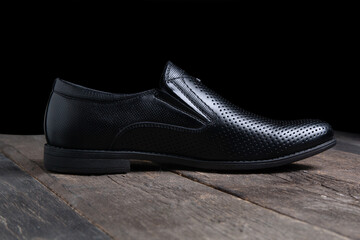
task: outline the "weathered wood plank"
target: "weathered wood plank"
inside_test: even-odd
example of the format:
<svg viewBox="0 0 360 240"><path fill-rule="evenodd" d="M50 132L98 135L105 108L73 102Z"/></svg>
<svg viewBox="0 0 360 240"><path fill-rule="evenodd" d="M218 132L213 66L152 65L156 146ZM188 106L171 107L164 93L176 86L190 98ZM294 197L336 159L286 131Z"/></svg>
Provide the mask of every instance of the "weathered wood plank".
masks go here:
<svg viewBox="0 0 360 240"><path fill-rule="evenodd" d="M337 179L349 182L360 183L360 155L333 149L331 149L323 153L317 155L312 158L307 159L299 163L304 164L311 169L317 173L321 174L325 174L329 176L333 177Z"/></svg>
<svg viewBox="0 0 360 240"><path fill-rule="evenodd" d="M4 144L9 145L14 147L25 156L29 159L42 159L43 157L43 146L46 142L44 135L14 135L0 134L0 141Z"/></svg>
<svg viewBox="0 0 360 240"><path fill-rule="evenodd" d="M360 147L360 134L352 133L343 132L339 131L336 131L335 133L335 137L338 141L342 141L356 146Z"/></svg>
<svg viewBox="0 0 360 240"><path fill-rule="evenodd" d="M258 239L346 239L345 237L258 206L233 196L175 174L150 165L138 165L132 172L122 175L85 176L54 174L43 171L41 153L28 153L27 148L40 150L42 142L28 136L26 140L33 139L32 144L23 142L19 150L3 145L2 149L6 154L40 181L66 200L69 204L95 224L99 226L116 239L158 239L162 238L173 239L237 239L241 238ZM25 157L21 152L33 157L32 161ZM0 141L5 137L0 135Z"/></svg>
<svg viewBox="0 0 360 240"><path fill-rule="evenodd" d="M333 148L335 149L352 153L356 154L360 154L360 134L347 133L343 132L336 132L335 136L337 140L337 145Z"/></svg>
<svg viewBox="0 0 360 240"><path fill-rule="evenodd" d="M37 181L22 171L10 160L0 154L0 238L3 239L93 239L110 239L107 235L91 224L88 221L77 214L54 194Z"/></svg>
<svg viewBox="0 0 360 240"><path fill-rule="evenodd" d="M192 179L242 198L259 205L315 225L332 230L340 234L356 239L360 239L360 230L359 226L360 220L360 156L355 154L334 150L329 151L288 166L271 170L248 172L223 173L201 172L197 172L190 170L176 170L177 173Z"/></svg>

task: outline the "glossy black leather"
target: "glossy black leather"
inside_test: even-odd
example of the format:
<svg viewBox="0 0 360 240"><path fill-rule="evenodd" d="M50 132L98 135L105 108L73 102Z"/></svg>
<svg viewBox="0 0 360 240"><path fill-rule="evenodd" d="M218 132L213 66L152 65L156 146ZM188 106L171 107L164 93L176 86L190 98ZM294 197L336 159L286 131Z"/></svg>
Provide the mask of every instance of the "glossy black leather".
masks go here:
<svg viewBox="0 0 360 240"><path fill-rule="evenodd" d="M167 62L159 88L135 94L113 94L90 89L57 79L50 97L45 120L45 130L48 144L56 147L76 149L95 150L131 151L157 153L207 160L228 161L251 161L271 159L289 155L314 147L331 140L334 136L331 127L325 122L318 120L305 120L283 121L273 120L250 113L234 105L208 88L198 79L191 76L170 62Z"/></svg>

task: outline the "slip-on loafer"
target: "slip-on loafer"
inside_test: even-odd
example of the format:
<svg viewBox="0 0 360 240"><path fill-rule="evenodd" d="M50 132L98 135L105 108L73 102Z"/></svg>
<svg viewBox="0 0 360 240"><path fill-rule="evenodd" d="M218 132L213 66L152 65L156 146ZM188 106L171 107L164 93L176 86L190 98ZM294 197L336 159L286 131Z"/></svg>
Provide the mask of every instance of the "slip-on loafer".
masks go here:
<svg viewBox="0 0 360 240"><path fill-rule="evenodd" d="M324 121L308 119L287 121L274 120L251 113L233 104L209 88L204 83L168 61L159 88L133 94L121 94L104 92L84 87L56 78L46 110L44 127L47 143L44 150L44 164L46 169L57 172L91 174L121 173L130 172L130 160L146 160L154 162L189 166L200 169L223 170L241 170L273 167L291 163L319 153L335 145L332 128Z"/></svg>

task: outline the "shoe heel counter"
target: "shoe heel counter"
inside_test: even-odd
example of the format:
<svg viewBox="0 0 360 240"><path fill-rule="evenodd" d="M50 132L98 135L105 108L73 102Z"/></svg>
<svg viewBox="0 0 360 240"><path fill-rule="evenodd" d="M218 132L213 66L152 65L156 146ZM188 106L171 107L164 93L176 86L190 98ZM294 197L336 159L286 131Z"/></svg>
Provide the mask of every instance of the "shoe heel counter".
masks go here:
<svg viewBox="0 0 360 240"><path fill-rule="evenodd" d="M44 117L44 131L47 143L53 146L64 147L69 144L71 144L72 135L76 132L76 127L72 121L71 117L76 109L69 103L69 99L65 97L59 92L57 90L58 86L57 85L61 84L60 79L56 79L49 97Z"/></svg>
<svg viewBox="0 0 360 240"><path fill-rule="evenodd" d="M52 87L47 103L45 110L43 125L43 128L45 136L47 143L50 143L49 133L48 124L49 109L51 104L52 104L52 100L56 83L60 80L58 78L54 80Z"/></svg>
<svg viewBox="0 0 360 240"><path fill-rule="evenodd" d="M80 149L107 149L111 143L117 132L116 128L112 129L113 123L108 118L104 117L104 113L115 112L116 107L103 103L109 100L114 100L112 95L89 89L65 81L60 79L57 79L49 99L45 115L44 127L47 143L52 146L63 148Z"/></svg>
<svg viewBox="0 0 360 240"><path fill-rule="evenodd" d="M50 143L48 132L48 125L47 123L48 119L48 115L49 107L53 93L53 90L52 90L49 97L46 107L44 116L43 127L44 132L47 143Z"/></svg>

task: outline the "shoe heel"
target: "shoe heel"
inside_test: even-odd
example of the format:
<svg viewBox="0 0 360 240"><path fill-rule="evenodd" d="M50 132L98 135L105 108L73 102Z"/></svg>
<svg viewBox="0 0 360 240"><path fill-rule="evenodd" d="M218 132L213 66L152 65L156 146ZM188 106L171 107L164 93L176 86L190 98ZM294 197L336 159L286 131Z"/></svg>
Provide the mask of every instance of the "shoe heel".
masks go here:
<svg viewBox="0 0 360 240"><path fill-rule="evenodd" d="M122 173L126 173L130 171L130 161L127 159L120 159L115 152L107 151L85 150L67 149L55 147L45 144L44 149L44 165L47 170L50 171L62 173L89 174L101 174Z"/></svg>

